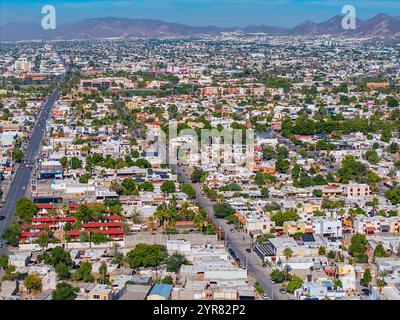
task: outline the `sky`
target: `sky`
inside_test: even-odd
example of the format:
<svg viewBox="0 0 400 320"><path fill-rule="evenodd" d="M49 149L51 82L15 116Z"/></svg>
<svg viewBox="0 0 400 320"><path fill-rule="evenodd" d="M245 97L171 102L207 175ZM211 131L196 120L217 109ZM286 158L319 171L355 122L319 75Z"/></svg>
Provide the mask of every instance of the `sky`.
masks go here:
<svg viewBox="0 0 400 320"><path fill-rule="evenodd" d="M212 25L225 27L229 26L264 25L292 27L307 20L318 22L324 21L336 15L340 15L343 5L353 5L356 10L356 16L360 19L370 18L379 13L386 13L393 16L400 16L400 0L266 0L80 0L0 0L0 26L12 22L34 22L41 23L43 16L41 10L44 5L53 5L56 9L57 24L77 21L89 18L106 17L145 18L162 20L168 22L176 22L196 26Z"/></svg>

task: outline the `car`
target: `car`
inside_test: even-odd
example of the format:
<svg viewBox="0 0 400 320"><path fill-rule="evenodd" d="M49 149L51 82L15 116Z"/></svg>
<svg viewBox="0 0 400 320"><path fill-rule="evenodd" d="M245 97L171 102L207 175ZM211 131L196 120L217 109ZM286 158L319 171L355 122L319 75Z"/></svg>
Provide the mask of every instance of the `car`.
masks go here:
<svg viewBox="0 0 400 320"><path fill-rule="evenodd" d="M286 289L284 288L280 288L279 291L281 294L286 294Z"/></svg>
<svg viewBox="0 0 400 320"><path fill-rule="evenodd" d="M270 297L266 294L264 292L263 296L262 296L264 300L270 300Z"/></svg>
<svg viewBox="0 0 400 320"><path fill-rule="evenodd" d="M7 219L6 218L5 216L1 215L0 216L0 221Z"/></svg>
<svg viewBox="0 0 400 320"><path fill-rule="evenodd" d="M361 289L361 295L368 296L370 295L370 290L366 288L362 288L364 289Z"/></svg>
<svg viewBox="0 0 400 320"><path fill-rule="evenodd" d="M251 251L251 249L249 248L244 249L246 250L246 252L250 253Z"/></svg>

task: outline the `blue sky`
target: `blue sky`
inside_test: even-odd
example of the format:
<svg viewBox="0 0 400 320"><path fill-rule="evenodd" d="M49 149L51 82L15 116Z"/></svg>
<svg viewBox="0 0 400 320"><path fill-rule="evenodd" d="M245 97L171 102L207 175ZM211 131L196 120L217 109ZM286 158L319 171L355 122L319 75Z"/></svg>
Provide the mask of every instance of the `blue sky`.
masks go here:
<svg viewBox="0 0 400 320"><path fill-rule="evenodd" d="M170 22L177 22L192 25L243 26L251 24L260 24L291 27L308 19L317 22L325 20L335 15L341 14L342 5L351 4L356 8L357 17L361 19L369 18L379 13L387 13L391 15L400 15L400 0L267 0L80 0L0 0L0 26L9 22L40 22L42 18L41 10L42 6L50 4L55 6L57 11L57 23L72 22L88 18L112 16L117 17L158 19Z"/></svg>

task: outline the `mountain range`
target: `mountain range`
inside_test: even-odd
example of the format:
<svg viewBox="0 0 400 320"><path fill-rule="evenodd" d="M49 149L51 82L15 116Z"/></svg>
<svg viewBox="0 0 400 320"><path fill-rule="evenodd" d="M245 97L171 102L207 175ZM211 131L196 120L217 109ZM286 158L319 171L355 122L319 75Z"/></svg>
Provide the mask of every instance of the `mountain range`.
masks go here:
<svg viewBox="0 0 400 320"><path fill-rule="evenodd" d="M165 22L160 20L116 18L112 17L88 19L73 23L67 23L59 25L56 30L43 30L40 24L30 23L10 23L0 27L0 41L45 40L99 39L108 38L130 38L134 37L147 38L182 37L205 35L216 35L222 32L263 33L273 36L312 36L319 35L354 36L388 38L400 38L400 16L391 16L387 14L379 14L367 20L356 20L356 30L344 30L341 25L343 17L339 15L333 17L326 21L319 23L306 21L292 28L277 27L264 25L240 27L192 26L176 23Z"/></svg>

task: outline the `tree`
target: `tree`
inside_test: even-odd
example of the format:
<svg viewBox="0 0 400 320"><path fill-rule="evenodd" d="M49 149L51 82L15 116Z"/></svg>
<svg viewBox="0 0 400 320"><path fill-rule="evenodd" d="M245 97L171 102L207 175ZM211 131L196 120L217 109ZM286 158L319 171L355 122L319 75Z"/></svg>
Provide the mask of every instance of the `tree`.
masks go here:
<svg viewBox="0 0 400 320"><path fill-rule="evenodd" d="M374 257L385 257L386 253L386 251L381 243L379 243L376 247L374 251Z"/></svg>
<svg viewBox="0 0 400 320"><path fill-rule="evenodd" d="M25 277L24 282L25 287L29 290L29 293L32 290L36 291L40 291L42 287L42 281L40 277L36 274L30 274Z"/></svg>
<svg viewBox="0 0 400 320"><path fill-rule="evenodd" d="M65 264L60 263L55 266L55 270L58 276L58 279L62 280L67 279L69 279L71 274L70 274L69 270L70 270L69 266Z"/></svg>
<svg viewBox="0 0 400 320"><path fill-rule="evenodd" d="M141 158L137 160L136 159L135 165L141 168L143 168L147 169L151 168L151 165L148 160Z"/></svg>
<svg viewBox="0 0 400 320"><path fill-rule="evenodd" d="M369 163L374 164L378 163L379 161L379 157L377 153L374 149L371 149L365 152L364 157Z"/></svg>
<svg viewBox="0 0 400 320"><path fill-rule="evenodd" d="M170 255L166 260L167 270L169 272L175 272L175 273L179 271L181 266L189 264L189 262L184 255L178 253L174 253L171 257Z"/></svg>
<svg viewBox="0 0 400 320"><path fill-rule="evenodd" d="M19 242L20 229L18 224L16 223L13 224L4 230L2 237L3 239L11 245L13 246L17 246Z"/></svg>
<svg viewBox="0 0 400 320"><path fill-rule="evenodd" d="M324 246L320 246L318 252L318 254L322 256L326 254L326 248Z"/></svg>
<svg viewBox="0 0 400 320"><path fill-rule="evenodd" d="M263 185L264 184L265 184L264 178L262 174L261 173L257 173L254 178L254 183L259 186Z"/></svg>
<svg viewBox="0 0 400 320"><path fill-rule="evenodd" d="M399 106L399 105L398 101L394 98L389 98L387 101L387 106L390 108L395 108Z"/></svg>
<svg viewBox="0 0 400 320"><path fill-rule="evenodd" d="M257 235L256 242L259 243L263 243L267 242L267 240L271 238L275 238L275 235L270 233L264 233L262 234L258 236Z"/></svg>
<svg viewBox="0 0 400 320"><path fill-rule="evenodd" d="M102 233L98 232L93 232L95 233L91 233L90 240L95 244L105 243L111 240L110 239L107 235L106 235Z"/></svg>
<svg viewBox="0 0 400 320"><path fill-rule="evenodd" d="M275 151L272 146L266 146L263 150L263 159L266 160L270 160L274 158L275 156Z"/></svg>
<svg viewBox="0 0 400 320"><path fill-rule="evenodd" d="M70 161L70 165L71 169L75 169L82 168L82 161L76 157L72 157Z"/></svg>
<svg viewBox="0 0 400 320"><path fill-rule="evenodd" d="M154 190L154 186L151 182L147 181L144 182L139 185L139 189L143 191L152 192Z"/></svg>
<svg viewBox="0 0 400 320"><path fill-rule="evenodd" d="M220 203L215 205L214 204L213 210L214 208L214 213L215 217L220 218L225 218L230 215L235 213L236 212L234 208L232 208L229 204L225 203Z"/></svg>
<svg viewBox="0 0 400 320"><path fill-rule="evenodd" d="M173 280L172 276L169 275L165 276L161 281L160 279L159 283L164 284L173 284Z"/></svg>
<svg viewBox="0 0 400 320"><path fill-rule="evenodd" d="M80 263L79 267L72 275L72 280L77 281L89 282L93 282L94 280L94 278L92 274L92 265L91 263L87 261L84 261Z"/></svg>
<svg viewBox="0 0 400 320"><path fill-rule="evenodd" d="M45 253L39 257L42 260L44 260L44 263L48 265L53 265L51 266L55 267L60 264L67 265L65 266L72 267L74 263L73 262L71 257L69 253L65 251L62 247L58 246L51 250L50 255L49 253Z"/></svg>
<svg viewBox="0 0 400 320"><path fill-rule="evenodd" d="M397 143L393 142L392 142L387 149L387 151L393 154L397 153L399 149L399 147Z"/></svg>
<svg viewBox="0 0 400 320"><path fill-rule="evenodd" d="M170 180L166 180L161 186L160 188L162 192L167 193L174 193L176 191L174 182Z"/></svg>
<svg viewBox="0 0 400 320"><path fill-rule="evenodd" d="M25 197L23 197L16 202L16 206L15 215L18 217L23 218L25 222L29 223L36 213L37 213L38 209L35 203L31 200Z"/></svg>
<svg viewBox="0 0 400 320"><path fill-rule="evenodd" d="M364 286L367 287L368 287L372 279L372 276L369 268L366 268L364 272L363 278L362 281Z"/></svg>
<svg viewBox="0 0 400 320"><path fill-rule="evenodd" d="M385 197L390 200L393 205L397 205L400 204L400 190L396 189L392 189L385 192Z"/></svg>
<svg viewBox="0 0 400 320"><path fill-rule="evenodd" d="M388 127L384 127L383 131L382 129L381 140L388 143L392 137L392 128L391 130L390 126L386 126Z"/></svg>
<svg viewBox="0 0 400 320"><path fill-rule="evenodd" d="M64 169L66 169L68 166L68 158L65 156L61 158L60 161L61 164Z"/></svg>
<svg viewBox="0 0 400 320"><path fill-rule="evenodd" d="M239 221L239 219L233 214L232 214L228 216L227 215L226 220L230 223L234 223L232 224L238 225Z"/></svg>
<svg viewBox="0 0 400 320"><path fill-rule="evenodd" d="M334 289L337 290L339 288L343 288L343 285L341 280L339 279L333 279L333 281Z"/></svg>
<svg viewBox="0 0 400 320"><path fill-rule="evenodd" d="M287 284L286 289L287 292L290 293L294 293L294 291L302 287L303 282L300 277L296 276L294 276L291 281Z"/></svg>
<svg viewBox="0 0 400 320"><path fill-rule="evenodd" d="M289 170L290 166L290 162L288 160L284 159L277 159L276 163L275 164L275 168L278 172L282 173L286 173Z"/></svg>
<svg viewBox="0 0 400 320"><path fill-rule="evenodd" d="M265 291L264 289L257 281L254 286L258 294L262 296L262 294L263 296Z"/></svg>
<svg viewBox="0 0 400 320"><path fill-rule="evenodd" d="M367 239L366 239L365 235L358 234L354 234L352 238L351 237L351 242L349 247L349 251L350 255L354 257L358 263L364 263L368 262L368 257L365 252L366 251L366 247L368 243Z"/></svg>
<svg viewBox="0 0 400 320"><path fill-rule="evenodd" d="M7 255L2 255L0 258L0 269L1 267L4 271L6 269L9 263L9 259Z"/></svg>
<svg viewBox="0 0 400 320"><path fill-rule="evenodd" d="M132 195L133 193L136 189L136 185L134 180L129 178L122 180L122 187L126 189L122 192L127 195Z"/></svg>
<svg viewBox="0 0 400 320"><path fill-rule="evenodd" d="M192 183L197 183L201 182L202 179L205 174L203 170L196 168L195 168L191 175L191 179Z"/></svg>
<svg viewBox="0 0 400 320"><path fill-rule="evenodd" d="M293 250L291 248L287 247L283 250L283 254L285 257L287 263L289 260L293 255Z"/></svg>
<svg viewBox="0 0 400 320"><path fill-rule="evenodd" d="M329 259L335 259L336 258L336 254L335 251L331 250L330 250L327 255Z"/></svg>
<svg viewBox="0 0 400 320"><path fill-rule="evenodd" d="M127 261L132 268L147 267L154 267L159 265L167 256L166 247L161 245L155 245L140 243L135 246L135 248L127 253Z"/></svg>
<svg viewBox="0 0 400 320"><path fill-rule="evenodd" d="M346 156L342 161L342 165L340 169L338 171L339 181L342 183L347 183L352 179L357 181L358 182L363 182L363 181L367 175L368 171L366 165L356 160L355 160L353 156Z"/></svg>
<svg viewBox="0 0 400 320"><path fill-rule="evenodd" d="M262 188L261 191L261 195L262 197L266 197L266 199L269 195L269 191L268 188Z"/></svg>
<svg viewBox="0 0 400 320"><path fill-rule="evenodd" d="M283 226L283 223L286 221L296 221L300 218L298 214L295 212L291 210L286 210L288 211L280 211L275 214L271 217L271 220L274 221L276 226Z"/></svg>
<svg viewBox="0 0 400 320"><path fill-rule="evenodd" d="M101 264L100 268L99 266L99 271L100 277L97 279L98 283L103 284L109 284L110 282L110 277L107 271L107 264L103 261Z"/></svg>
<svg viewBox="0 0 400 320"><path fill-rule="evenodd" d="M52 293L52 299L55 300L75 300L77 294L75 293L79 292L79 288L74 287L71 285L65 282L61 282L57 283L56 288Z"/></svg>
<svg viewBox="0 0 400 320"><path fill-rule="evenodd" d="M270 274L271 280L277 283L282 283L285 281L286 275L285 277L285 272L281 271L277 269L273 269Z"/></svg>
<svg viewBox="0 0 400 320"><path fill-rule="evenodd" d="M41 248L43 253L46 247L47 249L47 247L49 243L49 237L47 232L44 232L40 234L37 240L37 245L38 243Z"/></svg>
<svg viewBox="0 0 400 320"><path fill-rule="evenodd" d="M113 257L112 262L113 264L117 264L119 266L123 264L124 258L125 258L123 253L121 252L119 252L118 248L119 248L118 244L115 243L113 246Z"/></svg>
<svg viewBox="0 0 400 320"><path fill-rule="evenodd" d="M22 151L15 149L14 149L12 154L14 161L18 163L22 161L24 157L24 153Z"/></svg>
<svg viewBox="0 0 400 320"><path fill-rule="evenodd" d="M323 195L323 193L321 189L314 189L313 192L313 196L316 197L321 198Z"/></svg>
<svg viewBox="0 0 400 320"><path fill-rule="evenodd" d="M181 191L185 193L188 197L188 198L193 199L196 197L196 192L195 190L190 184L186 183L182 183L181 186Z"/></svg>
<svg viewBox="0 0 400 320"><path fill-rule="evenodd" d="M91 177L89 173L86 173L82 174L79 178L79 182L83 184L87 184L90 178Z"/></svg>
<svg viewBox="0 0 400 320"><path fill-rule="evenodd" d="M382 292L382 289L386 286L385 282L381 279L378 279L376 284L379 290L379 292Z"/></svg>

